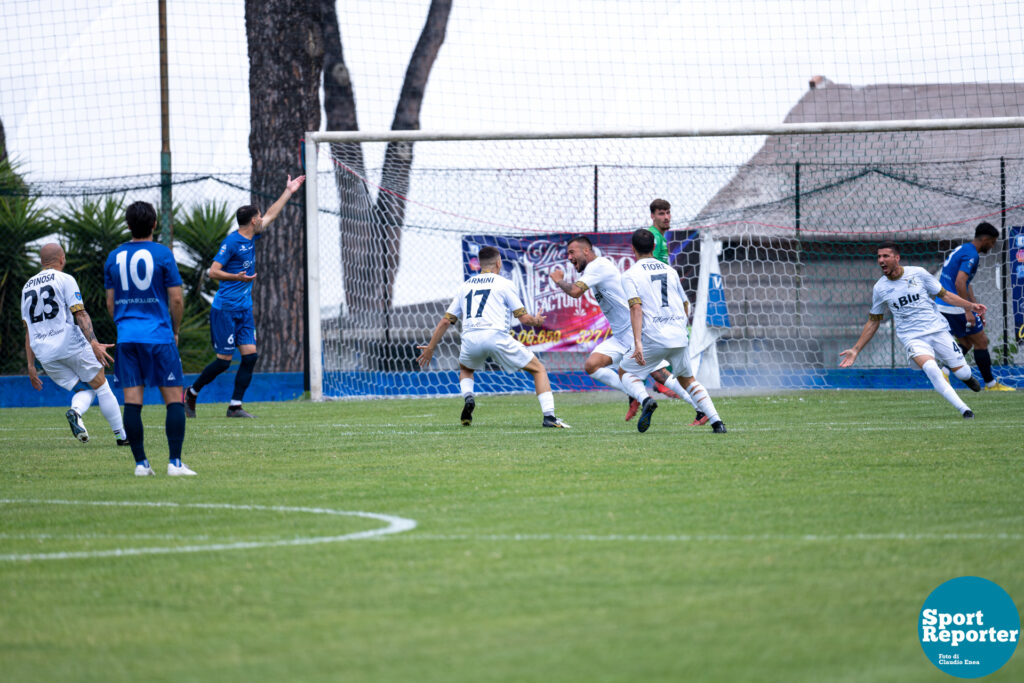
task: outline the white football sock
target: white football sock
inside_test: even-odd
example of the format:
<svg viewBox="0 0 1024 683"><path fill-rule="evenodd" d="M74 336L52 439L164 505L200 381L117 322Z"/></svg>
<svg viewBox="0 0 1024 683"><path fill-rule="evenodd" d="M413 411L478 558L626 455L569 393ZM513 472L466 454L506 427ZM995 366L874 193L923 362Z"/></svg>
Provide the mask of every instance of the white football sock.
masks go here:
<svg viewBox="0 0 1024 683"><path fill-rule="evenodd" d="M111 389L107 381L95 392L99 405L101 411L117 438L122 439L126 439L127 435L124 429L122 415L118 402Z"/></svg>
<svg viewBox="0 0 1024 683"><path fill-rule="evenodd" d="M642 404L650 396L642 379L625 371L621 376L621 381L625 392L633 398Z"/></svg>
<svg viewBox="0 0 1024 683"><path fill-rule="evenodd" d="M944 380L942 373L934 359L926 362L922 367L922 369L931 382L935 390L958 410L961 414L969 408L959 397L951 385Z"/></svg>
<svg viewBox="0 0 1024 683"><path fill-rule="evenodd" d="M621 391L625 391L617 371L608 366L597 369L588 376L614 389Z"/></svg>
<svg viewBox="0 0 1024 683"><path fill-rule="evenodd" d="M537 394L537 396L543 415L554 415L554 401L552 391L548 391L543 393Z"/></svg>
<svg viewBox="0 0 1024 683"><path fill-rule="evenodd" d="M460 379L460 389L462 397L465 398L473 395L474 391L474 378L468 378Z"/></svg>
<svg viewBox="0 0 1024 683"><path fill-rule="evenodd" d="M676 393L684 400L692 406L695 410L699 410L699 409L689 394L682 386L676 377L670 376L666 382L663 382L664 386L670 389Z"/></svg>
<svg viewBox="0 0 1024 683"><path fill-rule="evenodd" d="M687 390L696 405L696 408L707 415L709 423L713 424L721 420L710 397L706 389L698 382L695 380L688 385Z"/></svg>
<svg viewBox="0 0 1024 683"><path fill-rule="evenodd" d="M72 398L71 404L71 408L77 412L80 416L84 416L91 405L96 394L92 389L87 389L75 393Z"/></svg>

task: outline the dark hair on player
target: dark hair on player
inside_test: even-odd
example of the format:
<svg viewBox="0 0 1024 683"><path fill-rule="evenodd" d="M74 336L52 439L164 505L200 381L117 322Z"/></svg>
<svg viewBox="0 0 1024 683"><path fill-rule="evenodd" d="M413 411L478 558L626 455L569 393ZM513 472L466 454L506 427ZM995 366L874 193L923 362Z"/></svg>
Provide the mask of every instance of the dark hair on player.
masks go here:
<svg viewBox="0 0 1024 683"><path fill-rule="evenodd" d="M141 201L137 201L128 206L126 210L126 220L133 238L145 238L152 235L156 220L156 211L152 204Z"/></svg>
<svg viewBox="0 0 1024 683"><path fill-rule="evenodd" d="M650 213L653 215L656 211L661 210L670 210L671 206L669 202L666 200L658 198L652 201L650 205Z"/></svg>
<svg viewBox="0 0 1024 683"><path fill-rule="evenodd" d="M991 224L987 222L982 222L976 227L975 234L975 238L986 237L999 238L999 231Z"/></svg>
<svg viewBox="0 0 1024 683"><path fill-rule="evenodd" d="M259 213L259 209L254 205L246 205L239 208L236 212L236 219L239 226L244 226L250 223L255 216Z"/></svg>
<svg viewBox="0 0 1024 683"><path fill-rule="evenodd" d="M587 236L583 235L578 235L569 240L568 245L574 243L579 243L587 247L592 249L593 245L591 241Z"/></svg>
<svg viewBox="0 0 1024 683"><path fill-rule="evenodd" d="M655 243L653 235L647 228L641 228L634 231L631 237L631 244L638 254L651 254L654 249Z"/></svg>
<svg viewBox="0 0 1024 683"><path fill-rule="evenodd" d="M478 254L478 259L481 265L493 263L497 259L500 257L500 253L497 248L490 246L486 246L481 248Z"/></svg>
<svg viewBox="0 0 1024 683"><path fill-rule="evenodd" d="M876 249L876 252L885 249L889 249L893 251L896 255L900 255L900 250L899 246L896 242L892 241L884 241L880 243Z"/></svg>

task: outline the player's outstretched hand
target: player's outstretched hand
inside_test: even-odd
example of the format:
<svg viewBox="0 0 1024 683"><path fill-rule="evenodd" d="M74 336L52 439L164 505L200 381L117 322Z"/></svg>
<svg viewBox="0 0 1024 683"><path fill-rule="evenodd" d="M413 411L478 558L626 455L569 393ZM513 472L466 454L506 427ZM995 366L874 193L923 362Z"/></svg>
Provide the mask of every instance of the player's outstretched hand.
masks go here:
<svg viewBox="0 0 1024 683"><path fill-rule="evenodd" d="M306 177L305 175L299 176L293 180L289 174L286 186L287 190L293 193L299 189L303 183Z"/></svg>
<svg viewBox="0 0 1024 683"><path fill-rule="evenodd" d="M851 348L840 352L841 361L839 367L842 368L846 368L852 366L856 359L858 352Z"/></svg>
<svg viewBox="0 0 1024 683"><path fill-rule="evenodd" d="M113 359L106 350L114 347L114 344L104 344L97 341L92 341L91 344L95 357L105 368L109 368L113 362Z"/></svg>
<svg viewBox="0 0 1024 683"><path fill-rule="evenodd" d="M641 344L637 344L634 352L631 356L638 364L642 366L646 364L643 354L643 349Z"/></svg>
<svg viewBox="0 0 1024 683"><path fill-rule="evenodd" d="M239 273L239 281L244 282L251 282L256 279L257 275L256 273L249 275L245 273Z"/></svg>
<svg viewBox="0 0 1024 683"><path fill-rule="evenodd" d="M420 365L421 369L425 369L429 364L433 353L433 349L430 349L428 346L420 345L416 347L422 351L422 352L417 359L418 364Z"/></svg>

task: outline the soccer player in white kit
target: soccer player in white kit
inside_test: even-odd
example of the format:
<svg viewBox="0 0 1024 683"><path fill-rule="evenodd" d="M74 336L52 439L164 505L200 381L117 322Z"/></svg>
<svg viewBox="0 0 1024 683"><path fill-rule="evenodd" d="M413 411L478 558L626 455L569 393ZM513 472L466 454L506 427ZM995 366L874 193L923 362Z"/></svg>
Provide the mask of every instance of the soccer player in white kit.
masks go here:
<svg viewBox="0 0 1024 683"><path fill-rule="evenodd" d="M573 238L567 245L567 255L570 262L581 275L574 283L564 281L564 273L557 269L551 272L550 277L558 287L570 297L580 298L589 290L601 309L611 329L612 335L597 345L585 361L584 369L590 377L612 388L626 393L617 371L618 366L630 347L632 336L629 310L622 287L621 273L608 258L596 255L589 237L582 235ZM668 363L663 362L651 375L659 382L696 408L689 394L666 369ZM690 426L705 424L706 416L702 422L699 417Z"/></svg>
<svg viewBox="0 0 1024 683"><path fill-rule="evenodd" d="M981 390L980 383L973 377L960 348L951 335L945 318L939 313L933 298L937 297L954 306L961 307L977 314L984 314L987 308L982 304L970 302L944 289L936 278L923 268L901 265L899 247L895 242L884 242L877 248L877 261L883 275L874 286L869 319L853 347L841 352L840 368L852 366L858 354L878 330L886 308L891 311L897 336L906 349L908 357L927 375L935 390L957 409L965 419L974 419L974 414L945 380L936 360L940 360L948 366L956 376L976 392Z"/></svg>
<svg viewBox="0 0 1024 683"><path fill-rule="evenodd" d="M727 432L706 389L694 378L690 363L686 323L688 318L684 303L686 299L677 275L671 267L652 256L655 244L654 237L647 228L634 231L631 241L636 263L622 275L622 286L629 308L633 344L620 364L620 376L625 391L640 402L642 411L637 426L639 432L646 432L657 404L646 391L644 381L665 359L670 363L684 390L688 392L699 410L707 415L714 433Z"/></svg>
<svg viewBox="0 0 1024 683"><path fill-rule="evenodd" d="M475 405L474 388L474 372L483 368L489 356L506 371L524 370L533 376L536 392L543 414L542 427L570 428L554 415L554 401L546 369L536 356L520 342L510 335L512 319L516 318L524 325L539 326L545 321L543 317L528 314L512 282L500 274L502 266L500 253L495 247L481 247L478 256L481 272L465 281L433 333L427 345L417 347L423 351L417 360L421 368L427 368L438 343L451 324L462 318L462 334L459 360L460 370L460 387L464 402L461 418L462 425L470 426Z"/></svg>
<svg viewBox="0 0 1024 683"><path fill-rule="evenodd" d="M37 358L49 377L61 387L71 391L80 381L90 385L90 389L75 393L66 416L74 436L83 443L88 442L89 436L82 419L94 399L98 399L100 409L113 431L119 445L128 445L119 405L105 377L103 367L108 367L113 360L106 351L115 345L101 343L96 339L91 319L85 308L79 287L74 277L63 272L66 260L63 248L57 243L48 243L40 249L41 272L29 279L23 288L21 302L22 318L26 328L26 353L29 377L33 387L38 391L44 387L34 366Z"/></svg>

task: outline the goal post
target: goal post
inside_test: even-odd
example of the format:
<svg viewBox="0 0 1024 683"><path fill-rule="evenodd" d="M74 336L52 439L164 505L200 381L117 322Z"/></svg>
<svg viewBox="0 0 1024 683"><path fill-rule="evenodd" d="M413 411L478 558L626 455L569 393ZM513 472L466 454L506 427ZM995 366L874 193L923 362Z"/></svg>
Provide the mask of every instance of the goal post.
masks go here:
<svg viewBox="0 0 1024 683"><path fill-rule="evenodd" d="M449 330L428 370L420 370L415 360L463 279L476 269L475 254L482 246L497 246L529 310L549 317L543 329L512 329L546 364L556 390L602 389L581 370L586 356L609 332L590 294L575 302L551 285L550 272L560 268L569 280L577 278L565 256L566 241L584 232L622 269L632 263L628 233L650 224L649 202L658 196L672 202L671 260L697 310L691 334L709 385L764 390L811 387L924 386L912 371L888 319L850 372L838 369L838 351L853 344L867 315L872 284L878 276L873 247L887 238L902 244L904 262L936 272L950 251L971 238L979 221L995 224L1002 236L996 251L983 256L973 290L990 309L986 326L996 373L1010 384L1021 382L1024 282L1024 204L1024 159L1013 156L1021 147L1024 117L796 123L767 126L648 130L442 132L438 131L310 132L305 136L310 373L312 399L370 396L443 395L457 393L458 330ZM494 372L478 374L478 391L531 391L528 375Z"/></svg>

